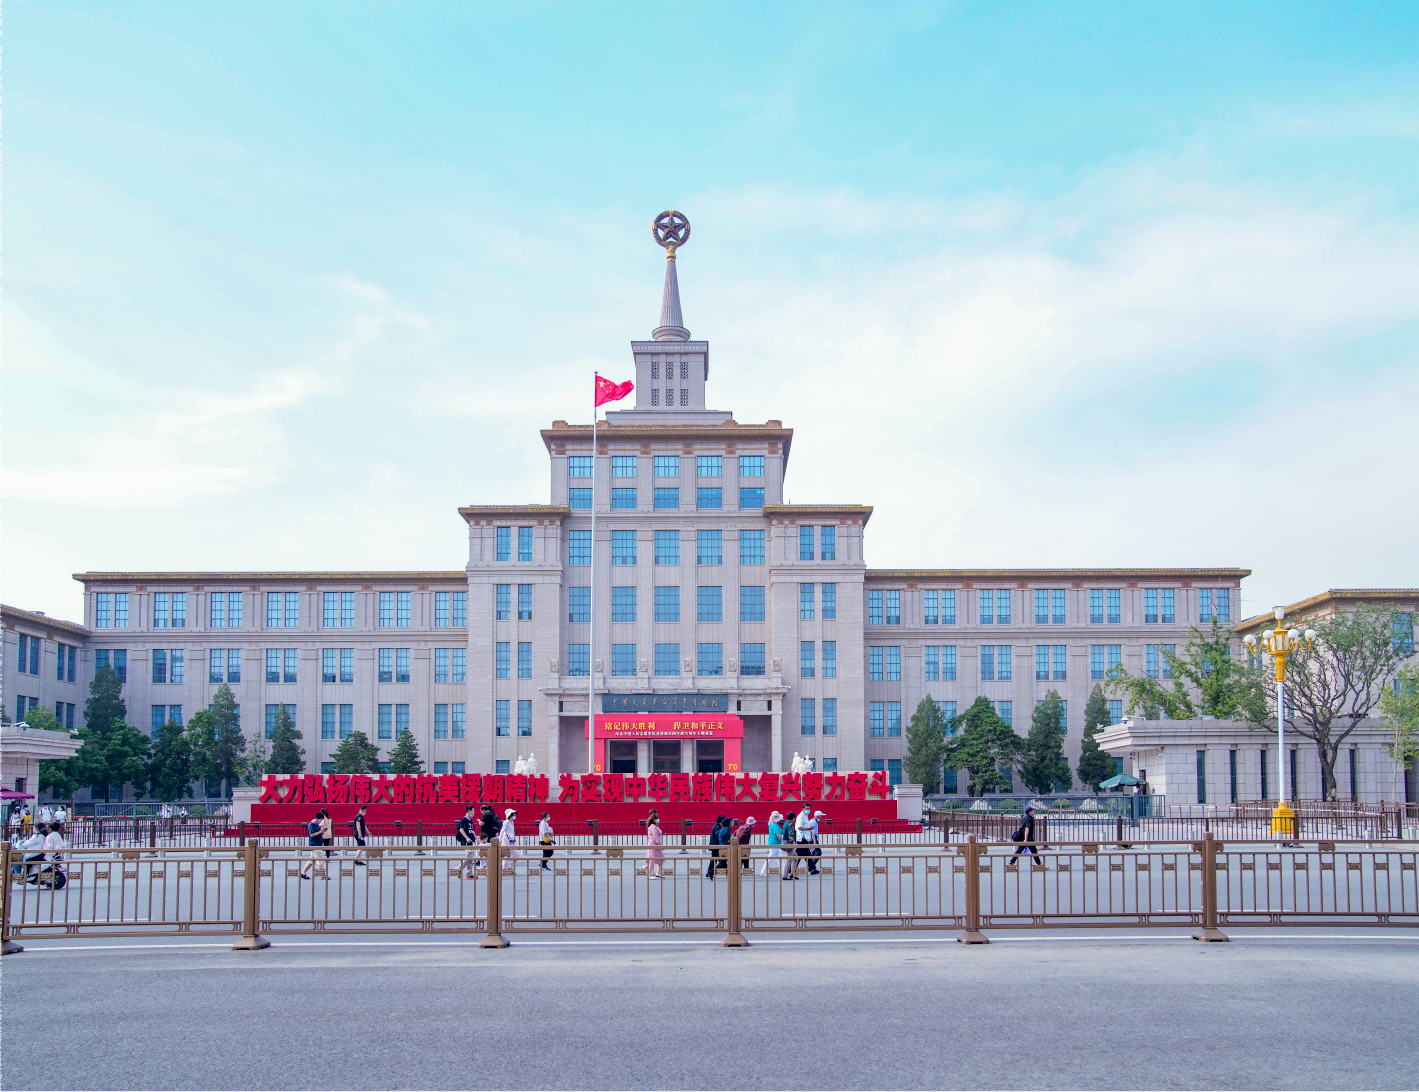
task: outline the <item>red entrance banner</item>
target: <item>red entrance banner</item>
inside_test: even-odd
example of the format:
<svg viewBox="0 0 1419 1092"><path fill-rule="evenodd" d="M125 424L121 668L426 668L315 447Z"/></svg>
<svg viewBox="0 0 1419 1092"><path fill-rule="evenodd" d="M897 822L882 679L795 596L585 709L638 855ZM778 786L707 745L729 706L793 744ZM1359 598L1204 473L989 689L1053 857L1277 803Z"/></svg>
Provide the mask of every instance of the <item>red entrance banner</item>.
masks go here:
<svg viewBox="0 0 1419 1092"><path fill-rule="evenodd" d="M719 713L707 714L612 714L596 714L596 733L598 739L713 739L742 738L744 734L743 719L736 715Z"/></svg>

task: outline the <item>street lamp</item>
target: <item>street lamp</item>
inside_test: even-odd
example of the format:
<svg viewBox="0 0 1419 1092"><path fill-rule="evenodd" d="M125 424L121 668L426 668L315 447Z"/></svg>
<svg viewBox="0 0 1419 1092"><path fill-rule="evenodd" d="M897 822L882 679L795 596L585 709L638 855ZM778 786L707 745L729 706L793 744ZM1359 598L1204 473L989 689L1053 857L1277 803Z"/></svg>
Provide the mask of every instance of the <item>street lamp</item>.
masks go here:
<svg viewBox="0 0 1419 1092"><path fill-rule="evenodd" d="M1285 678L1287 658L1295 652L1312 648L1318 634L1312 628L1303 632L1297 628L1286 629L1283 625L1285 614L1285 608L1278 606L1273 613L1278 626L1263 632L1259 640L1255 634L1247 634L1244 640L1249 652L1258 656L1268 654L1273 658L1277 688L1278 774L1278 805L1273 814L1273 820L1288 819L1294 814L1287 803L1287 783L1285 773L1284 731L1285 709ZM1295 829L1288 823L1282 826L1290 831ZM1278 824L1273 821L1273 832L1277 832Z"/></svg>

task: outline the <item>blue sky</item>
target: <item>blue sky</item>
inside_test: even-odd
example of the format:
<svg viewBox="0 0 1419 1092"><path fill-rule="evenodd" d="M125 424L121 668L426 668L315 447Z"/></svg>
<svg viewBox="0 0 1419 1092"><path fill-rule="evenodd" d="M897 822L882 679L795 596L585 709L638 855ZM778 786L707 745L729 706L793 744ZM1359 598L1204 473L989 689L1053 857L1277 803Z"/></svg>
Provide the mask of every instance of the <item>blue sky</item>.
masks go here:
<svg viewBox="0 0 1419 1092"><path fill-rule="evenodd" d="M630 374L627 343L655 325L663 261L647 230L654 213L676 206L695 226L679 267L688 326L712 342L711 405L797 428L788 497L874 503L870 565L1241 565L1257 571L1243 588L1248 612L1335 586L1413 586L1419 278L1419 9L1411 4L472 5L468 4L97 5L11 2L6 9L5 601L76 618L79 569L456 568L464 563L459 503L547 501L545 458L535 431L556 416L584 421L590 371Z"/></svg>

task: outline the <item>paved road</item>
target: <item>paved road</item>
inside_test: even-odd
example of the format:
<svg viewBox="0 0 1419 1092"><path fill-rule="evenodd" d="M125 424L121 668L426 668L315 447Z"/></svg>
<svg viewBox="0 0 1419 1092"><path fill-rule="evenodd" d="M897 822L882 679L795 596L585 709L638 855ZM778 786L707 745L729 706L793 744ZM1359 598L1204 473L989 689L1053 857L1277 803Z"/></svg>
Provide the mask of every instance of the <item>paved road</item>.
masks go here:
<svg viewBox="0 0 1419 1092"><path fill-rule="evenodd" d="M493 952L445 941L286 941L260 953L235 953L206 942L31 942L27 953L4 958L4 1085L7 1089L128 1088L1304 1088L1409 1089L1419 1085L1412 1019L1419 996L1419 938L1412 932L1238 932L1232 944L1202 945L1177 934L1014 936L969 949L944 938L769 939L738 951L686 939L544 940Z"/></svg>

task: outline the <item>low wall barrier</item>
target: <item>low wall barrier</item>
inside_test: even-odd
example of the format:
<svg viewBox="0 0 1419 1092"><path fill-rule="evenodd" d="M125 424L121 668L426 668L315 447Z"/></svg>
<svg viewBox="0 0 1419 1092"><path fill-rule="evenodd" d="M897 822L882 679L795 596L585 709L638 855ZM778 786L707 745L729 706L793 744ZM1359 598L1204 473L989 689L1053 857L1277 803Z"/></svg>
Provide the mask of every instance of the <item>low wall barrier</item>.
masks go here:
<svg viewBox="0 0 1419 1092"><path fill-rule="evenodd" d="M659 857L642 847L539 846L295 848L257 844L221 849L82 849L65 851L60 861L39 860L4 845L0 860L6 879L1 917L7 954L25 937L209 935L231 937L237 949L265 948L269 936L351 933L473 934L485 946L503 946L508 936L576 931L719 933L725 946L740 946L755 932L951 929L966 943L987 942L986 932L1005 929L1191 927L1199 939L1226 940L1223 928L1253 925L1419 926L1419 844L1322 842L1308 844L1224 843L1209 837L1193 843L1009 845L848 844L805 846L663 846Z"/></svg>

